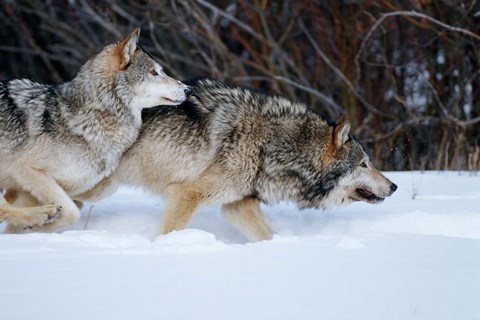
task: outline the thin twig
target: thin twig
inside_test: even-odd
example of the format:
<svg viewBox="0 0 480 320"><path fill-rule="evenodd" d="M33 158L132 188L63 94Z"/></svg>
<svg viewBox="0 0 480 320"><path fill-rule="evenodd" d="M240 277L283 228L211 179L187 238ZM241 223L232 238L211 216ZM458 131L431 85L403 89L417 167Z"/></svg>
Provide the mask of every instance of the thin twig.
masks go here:
<svg viewBox="0 0 480 320"><path fill-rule="evenodd" d="M320 99L322 101L332 107L334 112L332 114L336 113L338 117L338 115L344 115L344 110L330 97L329 97L315 89L301 84L290 79L280 76L267 77L265 76L249 76L245 77L234 77L233 80L238 81L253 81L251 80L270 81L277 80L290 85L301 90L309 93Z"/></svg>
<svg viewBox="0 0 480 320"><path fill-rule="evenodd" d="M91 215L94 207L94 205L91 205L88 212L84 226L83 230L86 230L89 222L90 220Z"/></svg>
<svg viewBox="0 0 480 320"><path fill-rule="evenodd" d="M371 28L364 39L363 39L358 52L355 57L355 62L357 70L357 78L356 83L360 78L360 66L359 62L361 55L362 55L366 45L376 30L386 19L397 16L404 16L417 18L424 19L453 32L457 32L471 37L479 41L480 41L480 36L466 29L458 27L455 27L440 21L429 16L415 11L396 11L383 14L380 17Z"/></svg>
<svg viewBox="0 0 480 320"><path fill-rule="evenodd" d="M306 28L302 21L299 19L298 21L299 25L303 32L307 37L309 41L314 48L316 52L320 57L335 74L344 82L347 87L363 105L376 114L388 118L392 118L391 115L381 111L376 108L366 101L363 96L359 93L353 85L343 73L335 66L321 49Z"/></svg>
<svg viewBox="0 0 480 320"><path fill-rule="evenodd" d="M343 108L338 105L333 99L329 97L315 89L307 86L305 86L299 83L289 79L282 76L275 76L273 79L278 80L293 86L299 89L309 93L313 95L329 105L329 106L333 107L334 111L339 114L343 116L344 112Z"/></svg>
<svg viewBox="0 0 480 320"><path fill-rule="evenodd" d="M254 30L249 26L236 18L230 14L222 10L210 3L206 1L202 0L197 0L197 3L213 11L214 11L214 13L219 15L232 22L245 31L254 37L258 40L262 42L268 42L264 37Z"/></svg>
<svg viewBox="0 0 480 320"><path fill-rule="evenodd" d="M464 128L475 124L479 122L480 122L480 117L468 120L462 120L455 117L450 114L445 107L439 97L437 92L430 82L420 73L418 73L418 76L422 78L429 88L433 94L441 111L447 119L448 119L453 122L458 126Z"/></svg>

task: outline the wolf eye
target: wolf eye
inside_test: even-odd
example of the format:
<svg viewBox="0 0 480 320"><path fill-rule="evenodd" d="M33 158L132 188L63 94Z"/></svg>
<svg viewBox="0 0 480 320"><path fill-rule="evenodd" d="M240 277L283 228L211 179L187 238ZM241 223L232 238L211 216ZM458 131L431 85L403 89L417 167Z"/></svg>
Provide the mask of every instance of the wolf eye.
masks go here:
<svg viewBox="0 0 480 320"><path fill-rule="evenodd" d="M361 164L360 162L360 167L367 168L367 165L365 161L364 160Z"/></svg>
<svg viewBox="0 0 480 320"><path fill-rule="evenodd" d="M150 72L150 74L154 76L158 76L158 73L154 70L156 69L152 69Z"/></svg>

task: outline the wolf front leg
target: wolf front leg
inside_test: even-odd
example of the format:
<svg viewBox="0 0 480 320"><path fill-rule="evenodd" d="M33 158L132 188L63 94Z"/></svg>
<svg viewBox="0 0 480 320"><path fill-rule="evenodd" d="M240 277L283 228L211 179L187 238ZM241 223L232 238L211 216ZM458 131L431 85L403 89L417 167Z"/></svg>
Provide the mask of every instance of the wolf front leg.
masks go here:
<svg viewBox="0 0 480 320"><path fill-rule="evenodd" d="M4 197L0 195L0 221L7 221L9 225L6 231L8 233L12 233L23 229L29 227L41 226L55 220L61 208L56 205L51 205L27 207L21 207L10 204ZM7 198L15 199L17 195L9 191Z"/></svg>
<svg viewBox="0 0 480 320"><path fill-rule="evenodd" d="M73 224L79 220L80 216L80 211L74 202L56 181L42 171L31 168L24 168L15 172L12 176L23 189L30 194L42 204L54 204L61 207L60 217L53 223L35 228L36 231L47 232L51 232L58 231Z"/></svg>
<svg viewBox="0 0 480 320"><path fill-rule="evenodd" d="M193 214L200 204L204 199L203 194L188 185L178 184L167 187L167 202L160 230L160 234L166 234L175 230L181 230L185 228L193 215Z"/></svg>
<svg viewBox="0 0 480 320"><path fill-rule="evenodd" d="M222 211L225 216L231 223L235 227L245 236L251 241L271 240L273 236L273 231L268 222L265 218L261 209L259 199L248 198L238 201L223 205Z"/></svg>

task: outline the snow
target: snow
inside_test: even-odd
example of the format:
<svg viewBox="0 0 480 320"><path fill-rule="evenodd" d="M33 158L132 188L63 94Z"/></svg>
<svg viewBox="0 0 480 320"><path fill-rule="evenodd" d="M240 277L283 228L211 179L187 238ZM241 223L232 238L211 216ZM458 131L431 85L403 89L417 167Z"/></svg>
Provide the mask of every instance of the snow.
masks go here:
<svg viewBox="0 0 480 320"><path fill-rule="evenodd" d="M480 176L463 172L415 172L387 173L387 177L399 185L399 191L379 205L356 203L346 207L330 211L308 210L299 211L294 205L284 203L263 208L278 234L272 241L249 243L224 220L218 207L207 207L200 209L188 229L159 237L155 236L163 206L161 198L130 188L122 188L114 196L94 204L89 219L90 203L83 210L83 219L76 226L61 234L0 235L0 319L209 319L369 319L408 319L457 320L480 319Z"/></svg>

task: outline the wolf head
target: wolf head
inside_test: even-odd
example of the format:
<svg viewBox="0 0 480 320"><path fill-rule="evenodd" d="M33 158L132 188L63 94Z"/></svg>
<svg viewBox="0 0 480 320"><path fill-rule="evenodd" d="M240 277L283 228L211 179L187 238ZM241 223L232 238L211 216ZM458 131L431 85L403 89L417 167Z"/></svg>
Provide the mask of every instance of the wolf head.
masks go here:
<svg viewBox="0 0 480 320"><path fill-rule="evenodd" d="M354 201L362 201L370 203L377 203L382 201L396 190L397 186L385 177L373 167L368 156L360 143L350 132L350 123L344 118L340 119L335 125L330 125L318 115L309 110L305 106L298 104L284 105L291 103L283 101L283 105L274 112L269 111L270 115L278 115L270 132L265 152L264 174L260 177L256 191L259 197L266 202L274 202L283 200L292 201L302 208L326 208L348 204Z"/></svg>
<svg viewBox="0 0 480 320"><path fill-rule="evenodd" d="M326 172L336 172L331 176L339 176L339 178L324 201L327 204L335 205L346 204L356 201L362 201L370 203L379 203L396 191L397 186L375 169L361 144L350 132L350 122L342 117L331 129L331 134L328 140L326 152L322 162Z"/></svg>
<svg viewBox="0 0 480 320"><path fill-rule="evenodd" d="M138 44L140 30L139 27L119 42L107 46L83 66L74 81L80 84L99 99L106 99L117 98L130 108L139 110L160 105L177 105L185 101L191 91L190 87L166 75L161 65L154 60L151 56L142 50Z"/></svg>

